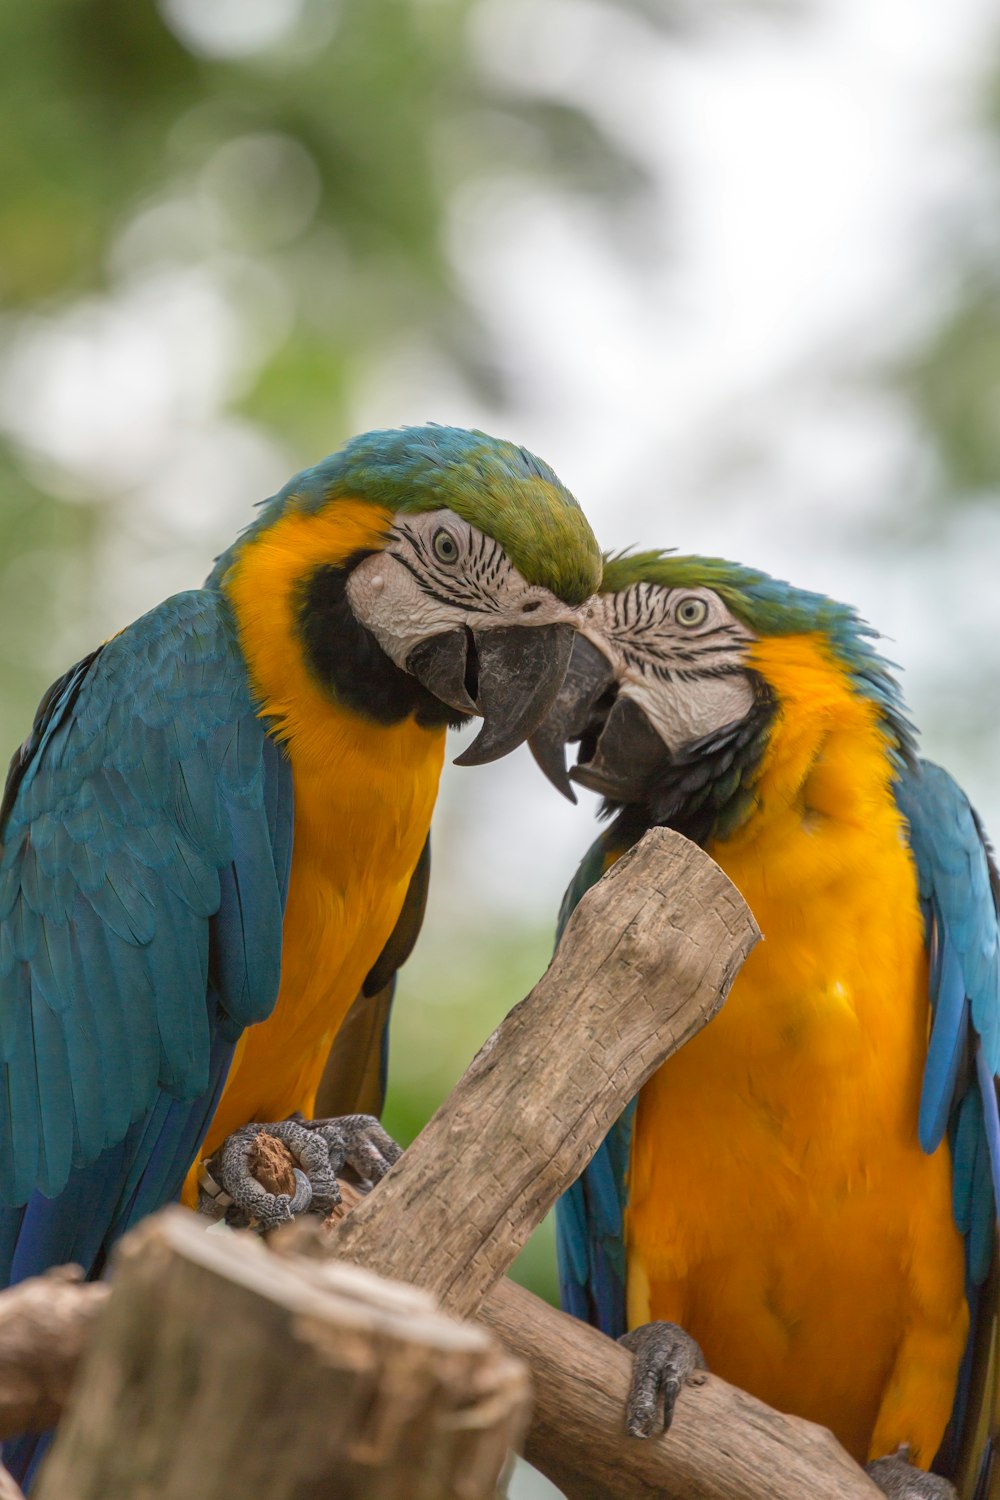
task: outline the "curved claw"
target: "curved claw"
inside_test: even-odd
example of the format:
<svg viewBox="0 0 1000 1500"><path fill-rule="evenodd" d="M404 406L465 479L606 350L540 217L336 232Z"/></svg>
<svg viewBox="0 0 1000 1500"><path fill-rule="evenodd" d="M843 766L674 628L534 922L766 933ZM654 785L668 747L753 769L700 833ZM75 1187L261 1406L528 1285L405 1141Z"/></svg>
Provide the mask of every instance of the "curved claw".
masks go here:
<svg viewBox="0 0 1000 1500"><path fill-rule="evenodd" d="M312 1205L314 1196L312 1185L309 1179L301 1169L297 1167L292 1170L296 1184L296 1190L289 1201L289 1216L293 1218L307 1211Z"/></svg>
<svg viewBox="0 0 1000 1500"><path fill-rule="evenodd" d="M666 1322L652 1322L622 1335L618 1342L634 1354L632 1379L626 1407L626 1426L630 1435L639 1438L649 1437L659 1428L663 1433L670 1429L678 1393L695 1371L707 1369L703 1353L697 1342L678 1325ZM662 1401L662 1420L658 1422L658 1413Z"/></svg>

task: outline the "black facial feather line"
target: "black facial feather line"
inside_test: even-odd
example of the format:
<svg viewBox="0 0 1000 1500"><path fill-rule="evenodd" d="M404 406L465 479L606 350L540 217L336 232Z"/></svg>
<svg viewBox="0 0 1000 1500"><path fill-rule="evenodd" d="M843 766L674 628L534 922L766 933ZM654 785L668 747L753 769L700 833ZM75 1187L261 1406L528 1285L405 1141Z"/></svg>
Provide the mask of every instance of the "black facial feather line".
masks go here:
<svg viewBox="0 0 1000 1500"><path fill-rule="evenodd" d="M471 548L462 536L456 539L461 550L456 563L445 568L436 557L424 536L404 524L397 523L392 529L386 552L405 567L422 591L439 602L462 608L472 608L495 613L501 608L496 596L497 585L505 569L511 566L500 544L481 532L473 532ZM393 539L405 544L413 551L410 556L392 545Z"/></svg>

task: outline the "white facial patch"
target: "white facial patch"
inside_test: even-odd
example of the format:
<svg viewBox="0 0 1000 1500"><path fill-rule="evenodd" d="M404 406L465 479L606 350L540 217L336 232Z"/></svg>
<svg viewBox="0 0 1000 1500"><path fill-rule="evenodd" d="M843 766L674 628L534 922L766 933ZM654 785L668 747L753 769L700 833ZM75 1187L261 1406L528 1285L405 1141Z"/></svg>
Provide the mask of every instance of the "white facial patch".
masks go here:
<svg viewBox="0 0 1000 1500"><path fill-rule="evenodd" d="M482 629L578 622L579 613L543 587L529 584L511 563L499 543L447 509L397 518L384 551L363 560L353 570L346 586L352 611L375 636L384 652L402 668L415 647L430 637L463 626Z"/></svg>
<svg viewBox="0 0 1000 1500"><path fill-rule="evenodd" d="M620 695L635 700L673 755L683 747L745 717L754 703L754 690L746 666L746 649L754 634L730 612L719 596L707 588L666 588L642 582L613 594L597 596L586 605L583 633L608 657L615 671Z"/></svg>

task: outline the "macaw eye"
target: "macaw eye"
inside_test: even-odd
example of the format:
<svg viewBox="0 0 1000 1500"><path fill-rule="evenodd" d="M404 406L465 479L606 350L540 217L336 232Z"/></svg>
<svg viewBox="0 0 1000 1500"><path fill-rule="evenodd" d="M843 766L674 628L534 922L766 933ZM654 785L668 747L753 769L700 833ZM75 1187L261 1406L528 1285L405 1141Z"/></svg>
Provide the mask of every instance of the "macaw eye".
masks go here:
<svg viewBox="0 0 1000 1500"><path fill-rule="evenodd" d="M457 561L459 554L458 545L451 533L442 527L434 535L432 542L434 552L438 559L447 564L452 564Z"/></svg>
<svg viewBox="0 0 1000 1500"><path fill-rule="evenodd" d="M704 600L694 596L690 596L681 600L676 609L676 618L679 624L688 628L693 628L703 623L708 613L708 606Z"/></svg>

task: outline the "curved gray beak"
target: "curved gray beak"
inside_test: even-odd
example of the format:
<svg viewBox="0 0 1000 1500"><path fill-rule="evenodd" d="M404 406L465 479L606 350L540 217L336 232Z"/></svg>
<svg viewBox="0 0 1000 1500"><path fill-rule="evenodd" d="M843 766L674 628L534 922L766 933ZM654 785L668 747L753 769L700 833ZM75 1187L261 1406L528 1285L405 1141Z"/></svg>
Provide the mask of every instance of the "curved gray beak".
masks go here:
<svg viewBox="0 0 1000 1500"><path fill-rule="evenodd" d="M574 641L569 665L562 685L549 712L529 740L530 749L539 767L554 786L573 803L578 802L567 769L565 748L568 743L580 739L592 719L597 701L615 685L615 675L609 660L585 637L578 635Z"/></svg>
<svg viewBox="0 0 1000 1500"><path fill-rule="evenodd" d="M578 635L564 683L548 716L528 741L535 759L550 781L573 802L577 801L571 782L575 782L620 803L639 799L653 778L670 760L670 751L633 699L617 695L617 678L607 658L586 638ZM565 744L579 741L578 764L567 772Z"/></svg>
<svg viewBox="0 0 1000 1500"><path fill-rule="evenodd" d="M456 629L428 638L411 652L405 665L435 696L458 711L483 717L483 726L473 743L455 760L458 765L476 765L499 759L525 741L537 729L556 697L569 664L575 633L573 624L563 622L532 626L500 626L488 629Z"/></svg>
<svg viewBox="0 0 1000 1500"><path fill-rule="evenodd" d="M671 761L670 751L636 702L630 698L620 696L613 704L589 754L586 743L582 744L578 763L571 773L573 780L615 802L627 803L641 800L657 777Z"/></svg>

